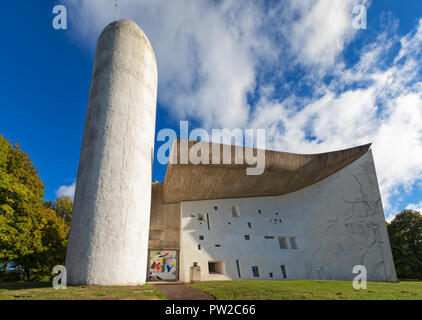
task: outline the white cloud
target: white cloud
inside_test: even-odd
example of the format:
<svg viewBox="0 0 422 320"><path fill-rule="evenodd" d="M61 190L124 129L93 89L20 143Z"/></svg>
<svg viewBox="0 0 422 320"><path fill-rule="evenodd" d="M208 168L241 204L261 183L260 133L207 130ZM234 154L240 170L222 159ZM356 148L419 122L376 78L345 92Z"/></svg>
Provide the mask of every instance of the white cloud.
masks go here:
<svg viewBox="0 0 422 320"><path fill-rule="evenodd" d="M290 68L294 59L306 64L313 63L322 66L331 66L344 47L353 37L356 31L352 27L352 6L361 1L353 0L332 1L328 0L291 0L273 3L264 8L252 0L236 1L197 1L181 0L177 1L120 0L119 5L118 16L131 19L138 23L147 34L154 48L158 62L159 76L159 102L168 108L171 113L180 119L193 118L206 128L221 127L233 128L246 126L251 108L247 100L247 94L254 91L259 68L269 67L277 73L282 73L284 68ZM71 25L75 26L75 38L86 43L93 49L96 39L103 28L113 20L114 4L108 0L84 0L78 1L64 0L70 16ZM292 21L292 16L298 17Z"/></svg>
<svg viewBox="0 0 422 320"><path fill-rule="evenodd" d="M416 31L407 35L401 39L391 39L387 41L385 35L379 37L377 41L366 48L360 60L354 67L347 69L342 66L336 70L336 78L327 86L322 85L324 94L320 97L304 100L298 95L282 101L269 101L267 97L262 97L251 120L252 126L267 128L272 148L294 152L321 152L373 142L373 150L384 206L388 214L392 209L390 199L399 192L400 187L407 191L411 191L415 183L422 179L422 86L420 81L422 44L422 19ZM382 69L384 57L392 46L392 41L397 41L402 46L392 64L387 68ZM302 105L302 109L292 111L291 104ZM351 89L344 89L347 85ZM312 142L310 136L315 138Z"/></svg>
<svg viewBox="0 0 422 320"><path fill-rule="evenodd" d="M265 128L269 147L285 151L310 153L328 151L373 142L373 151L384 205L388 217L393 209L390 200L402 190L409 191L422 181L422 83L421 75L422 57L422 21L412 33L400 38L394 29L394 23L363 49L358 63L347 67L343 55L345 47L361 32L352 28L352 7L363 2L355 0L290 0L262 5L250 0L240 2L226 1L146 1L120 0L119 17L129 18L138 23L147 34L154 48L159 68L159 86L158 99L178 120L191 119L204 128L233 127ZM109 0L65 0L74 30L74 36L92 49L100 32L113 18L114 5ZM305 71L298 82L286 80L285 74L294 72L297 66ZM308 86L308 96L297 89L304 84ZM256 101L250 105L247 98L253 92ZM332 78L331 82L321 81L327 75Z"/></svg>
<svg viewBox="0 0 422 320"><path fill-rule="evenodd" d="M420 203L414 204L410 204L405 208L408 209L418 211L422 214L422 201L418 202Z"/></svg>
<svg viewBox="0 0 422 320"><path fill-rule="evenodd" d="M156 1L127 1L120 1L119 17L130 18L140 25L150 39L157 58L159 74L159 101L168 108L172 114L181 119L194 118L209 128L217 126L230 127L245 126L250 108L246 100L246 93L255 87L255 69L258 62L257 56L271 55L271 42L260 36L260 25L264 19L262 10L251 0L239 2L224 1L220 2L179 0L175 1L160 0ZM68 11L77 32L76 37L90 44L92 49L99 32L113 19L114 7L110 1L96 0L76 1L64 1L70 7Z"/></svg>
<svg viewBox="0 0 422 320"><path fill-rule="evenodd" d="M411 209L409 210L420 211L418 212L422 214L422 201L418 202L420 203L413 204L413 203L408 204L408 206L404 209ZM400 210L395 210L395 212L387 215L386 220L387 222L391 223L392 219L393 221L397 215L398 214L402 211Z"/></svg>
<svg viewBox="0 0 422 320"><path fill-rule="evenodd" d="M67 196L72 198L73 201L74 197L76 184L76 182L75 182L70 185L64 185L60 186L57 190L55 190L56 197L58 198L62 196Z"/></svg>
<svg viewBox="0 0 422 320"><path fill-rule="evenodd" d="M338 56L343 50L345 45L352 40L357 31L352 25L353 17L353 7L364 2L353 0L342 1L322 0L302 0L291 2L290 7L289 14L292 15L298 14L300 18L293 22L290 26L286 28L290 36L290 42L295 54L301 63L308 64L316 64L325 67L332 66Z"/></svg>

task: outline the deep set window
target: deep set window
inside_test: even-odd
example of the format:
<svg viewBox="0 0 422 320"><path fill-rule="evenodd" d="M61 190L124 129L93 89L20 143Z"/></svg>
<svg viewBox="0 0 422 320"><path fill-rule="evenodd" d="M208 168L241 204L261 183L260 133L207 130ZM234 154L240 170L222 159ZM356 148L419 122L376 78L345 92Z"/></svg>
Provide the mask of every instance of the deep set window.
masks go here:
<svg viewBox="0 0 422 320"><path fill-rule="evenodd" d="M237 205L233 205L232 208L232 217L240 217L240 211L238 206Z"/></svg>
<svg viewBox="0 0 422 320"><path fill-rule="evenodd" d="M259 277L259 273L258 266L252 266L252 271L253 277Z"/></svg>
<svg viewBox="0 0 422 320"><path fill-rule="evenodd" d="M281 270L283 279L286 279L287 277L286 269L286 265L281 265L280 268L281 266Z"/></svg>
<svg viewBox="0 0 422 320"><path fill-rule="evenodd" d="M287 243L287 238L285 237L278 237L279 243L281 249L289 249L288 242Z"/></svg>

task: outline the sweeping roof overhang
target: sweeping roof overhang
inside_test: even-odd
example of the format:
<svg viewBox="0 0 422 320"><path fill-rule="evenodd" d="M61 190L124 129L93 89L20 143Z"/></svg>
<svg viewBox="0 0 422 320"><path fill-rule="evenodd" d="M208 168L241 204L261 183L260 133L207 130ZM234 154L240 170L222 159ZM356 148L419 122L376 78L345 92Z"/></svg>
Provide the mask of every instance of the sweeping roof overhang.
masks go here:
<svg viewBox="0 0 422 320"><path fill-rule="evenodd" d="M265 154L265 171L259 175L247 175L246 168L255 166L245 164L235 164L235 150L244 154L245 150L252 151L257 155L257 150L238 146L224 146L231 148L232 160L230 164L222 164L223 150L223 144L209 143L209 164L193 164L189 159L187 164L181 164L179 148L181 140L187 145L189 152L196 143L203 144L205 143L177 138L174 141L170 155L173 160L168 164L163 187L163 203L174 203L183 201L234 198L284 195L302 189L326 178L350 164L367 152L371 145L369 144L342 150L317 154L298 154L268 150L262 150ZM212 164L212 153L220 147L220 164Z"/></svg>

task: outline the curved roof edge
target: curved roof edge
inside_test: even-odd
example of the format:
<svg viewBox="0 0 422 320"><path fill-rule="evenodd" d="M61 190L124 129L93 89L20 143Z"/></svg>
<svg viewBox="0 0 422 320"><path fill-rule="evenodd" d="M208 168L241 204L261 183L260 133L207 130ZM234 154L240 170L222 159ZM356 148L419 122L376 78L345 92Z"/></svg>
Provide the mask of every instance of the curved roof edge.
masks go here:
<svg viewBox="0 0 422 320"><path fill-rule="evenodd" d="M369 150L372 143L356 147L337 151L315 154L299 154L259 149L188 140L178 138L174 140L163 186L163 202L170 203L185 201L249 197L272 196L282 195L302 189L326 178L350 164L359 158ZM236 152L238 160L249 152L257 156L258 162L263 160L263 173L258 175L247 175L247 168L255 167L255 165L249 165L244 161L240 164L236 164ZM181 156L180 149L188 151L185 155L192 151L195 155L204 152L204 159L208 159L208 164L193 164L188 157ZM223 164L223 154L233 156Z"/></svg>

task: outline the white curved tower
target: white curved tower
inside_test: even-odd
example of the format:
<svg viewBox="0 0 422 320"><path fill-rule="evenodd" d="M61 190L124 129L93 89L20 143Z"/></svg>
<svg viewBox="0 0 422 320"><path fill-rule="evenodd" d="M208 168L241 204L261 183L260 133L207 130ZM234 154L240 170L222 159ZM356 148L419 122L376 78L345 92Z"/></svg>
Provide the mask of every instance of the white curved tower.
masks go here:
<svg viewBox="0 0 422 320"><path fill-rule="evenodd" d="M157 68L155 56L149 40L143 32L133 21L121 20L112 23L105 28L99 38L96 49L78 172L70 234L66 258L67 278L69 284L108 285L134 285L144 283L146 279L151 193L152 168L155 126L157 83Z"/></svg>

